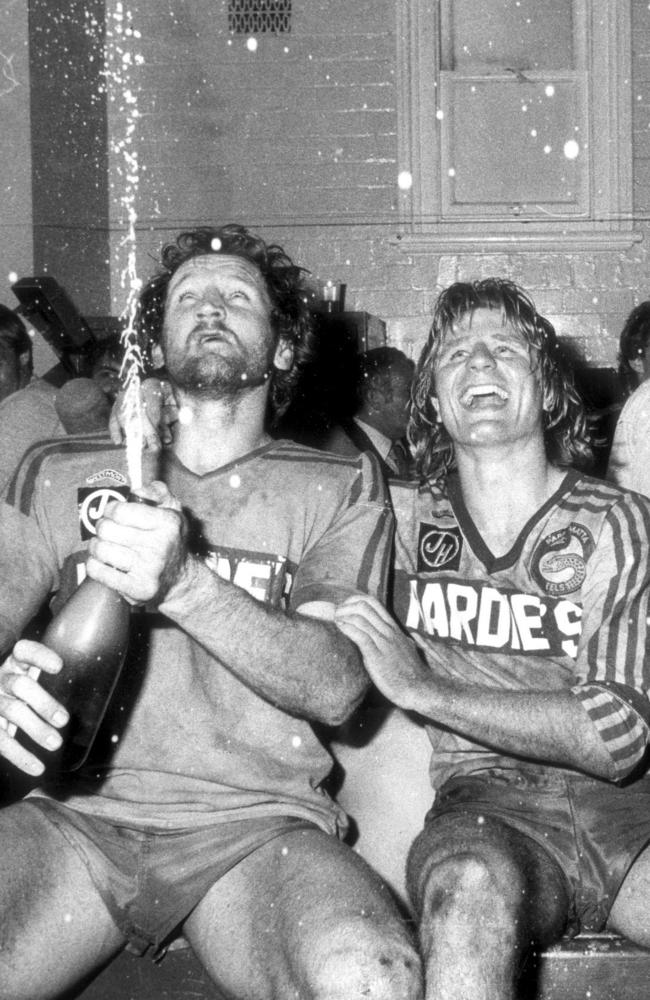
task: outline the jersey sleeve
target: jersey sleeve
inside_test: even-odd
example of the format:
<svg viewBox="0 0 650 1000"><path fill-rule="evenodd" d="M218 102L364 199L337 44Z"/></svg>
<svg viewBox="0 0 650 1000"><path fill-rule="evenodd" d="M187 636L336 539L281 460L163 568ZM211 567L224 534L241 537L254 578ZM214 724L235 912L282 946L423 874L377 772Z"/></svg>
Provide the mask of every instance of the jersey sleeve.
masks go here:
<svg viewBox="0 0 650 1000"><path fill-rule="evenodd" d="M301 605L313 601L325 601L337 604L355 593L370 594L385 602L388 572L394 523L386 488L375 457L364 453L359 458L356 469L352 469L348 488L339 501L328 526L317 541L304 555L297 570L291 597L291 606L294 610Z"/></svg>
<svg viewBox="0 0 650 1000"><path fill-rule="evenodd" d="M576 664L576 684L572 690L590 716L609 750L621 778L632 770L646 749L650 728L650 703L647 692L650 687L650 631L648 625L650 590L650 504L643 497L627 493L610 509L588 566L588 573L583 590L583 625Z"/></svg>
<svg viewBox="0 0 650 1000"><path fill-rule="evenodd" d="M634 709L624 695L619 697L613 688L593 684L579 686L571 690L578 699L587 713L609 753L615 768L616 780L623 780L634 770L646 751L650 730L643 716Z"/></svg>

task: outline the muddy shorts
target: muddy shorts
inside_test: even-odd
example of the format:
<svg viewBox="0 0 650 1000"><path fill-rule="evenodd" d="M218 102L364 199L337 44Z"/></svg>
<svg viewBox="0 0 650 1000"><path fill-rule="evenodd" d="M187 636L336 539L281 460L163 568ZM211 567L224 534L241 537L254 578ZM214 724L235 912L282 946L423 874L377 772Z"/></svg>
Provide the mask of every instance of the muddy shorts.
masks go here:
<svg viewBox="0 0 650 1000"><path fill-rule="evenodd" d="M314 825L302 819L278 816L218 823L192 830L152 833L116 825L106 820L85 815L51 800L32 796L23 805L39 810L42 816L56 827L82 859L98 892L116 924L129 942L129 950L143 955L150 947L158 954L164 954L166 944L179 933L180 926L213 885L232 868L266 843L287 833L302 829L315 829Z"/></svg>
<svg viewBox="0 0 650 1000"><path fill-rule="evenodd" d="M519 768L492 768L448 780L438 792L433 806L425 819L425 828L443 815L460 814L491 818L529 837L543 848L564 873L572 902L569 923L570 932L602 930L621 885L632 864L650 841L650 778L643 778L623 788L586 776L549 769Z"/></svg>

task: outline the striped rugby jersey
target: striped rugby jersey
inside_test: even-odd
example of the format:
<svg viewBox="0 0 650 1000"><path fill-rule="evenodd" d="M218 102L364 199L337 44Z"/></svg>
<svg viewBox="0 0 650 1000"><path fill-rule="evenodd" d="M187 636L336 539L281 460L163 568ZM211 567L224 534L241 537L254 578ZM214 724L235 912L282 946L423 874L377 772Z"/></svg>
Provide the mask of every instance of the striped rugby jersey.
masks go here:
<svg viewBox="0 0 650 1000"><path fill-rule="evenodd" d="M287 713L255 693L190 636L159 613L137 614L134 642L89 763L74 775L66 791L66 803L73 808L143 829L183 828L215 821L281 814L307 818L333 833L346 819L321 786L333 763L308 721ZM162 478L190 515L192 546L214 572L270 606L292 610L310 601L340 602L355 592L384 597L392 531L392 516L374 458L340 458L286 442L272 442L209 474L193 475L169 451L162 456L162 469L154 471L156 457L146 453L144 481ZM102 442L67 438L35 446L27 455L0 509L0 632L5 651L51 589L63 595L78 583L88 543L108 501L127 495L125 450ZM260 670L264 668L264 652L277 625L271 623L269 633L259 637ZM213 627L234 627L231 618L222 626L217 608ZM329 666L325 655L321 665L324 675Z"/></svg>
<svg viewBox="0 0 650 1000"><path fill-rule="evenodd" d="M393 598L395 615L411 634L417 634L430 666L438 673L471 685L509 690L570 690L579 698L607 746L621 779L634 769L646 749L650 725L648 604L650 592L650 500L570 470L558 490L525 526L509 554L494 558L479 534L463 502L457 475L449 475L445 489L439 485L420 491L418 484L390 483L396 522L396 566ZM434 749L430 771L436 787L452 775L505 763L496 752L449 732L429 728Z"/></svg>

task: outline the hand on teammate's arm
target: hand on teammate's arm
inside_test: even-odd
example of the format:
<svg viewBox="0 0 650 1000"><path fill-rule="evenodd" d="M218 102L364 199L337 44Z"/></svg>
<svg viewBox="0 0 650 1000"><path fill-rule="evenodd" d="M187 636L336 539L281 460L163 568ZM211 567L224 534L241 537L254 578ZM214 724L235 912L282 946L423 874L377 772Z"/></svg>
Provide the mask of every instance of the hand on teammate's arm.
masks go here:
<svg viewBox="0 0 650 1000"><path fill-rule="evenodd" d="M371 598L353 596L336 609L334 622L358 646L371 679L385 696L400 708L414 712L467 738L506 754L554 764L571 766L596 776L612 780L617 776L611 756L588 714L570 691L518 691L489 688L475 684L466 684L436 672L434 665L425 660L413 639L406 635L379 602ZM440 646L440 656L444 659L444 646Z"/></svg>

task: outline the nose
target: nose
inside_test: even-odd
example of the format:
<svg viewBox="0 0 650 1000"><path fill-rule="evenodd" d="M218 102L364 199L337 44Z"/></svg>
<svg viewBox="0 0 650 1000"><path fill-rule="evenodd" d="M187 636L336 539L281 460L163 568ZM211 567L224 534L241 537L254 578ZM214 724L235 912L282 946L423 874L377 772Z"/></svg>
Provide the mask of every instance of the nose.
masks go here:
<svg viewBox="0 0 650 1000"><path fill-rule="evenodd" d="M221 316L225 315L226 309L225 301L221 295L217 290L212 290L204 293L198 305L197 314L200 317L213 316Z"/></svg>
<svg viewBox="0 0 650 1000"><path fill-rule="evenodd" d="M487 367L493 367L495 363L493 354L484 342L477 342L472 349L469 360L471 366L478 369L483 369Z"/></svg>

